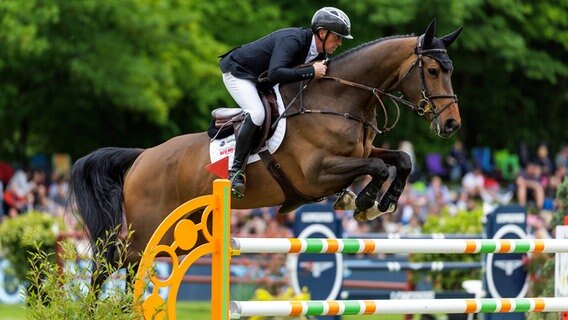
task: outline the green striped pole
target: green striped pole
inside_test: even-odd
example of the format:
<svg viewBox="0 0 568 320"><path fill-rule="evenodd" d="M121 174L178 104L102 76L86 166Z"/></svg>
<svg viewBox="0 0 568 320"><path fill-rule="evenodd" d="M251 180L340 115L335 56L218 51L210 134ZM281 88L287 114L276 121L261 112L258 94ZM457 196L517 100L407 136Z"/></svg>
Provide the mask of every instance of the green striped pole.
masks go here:
<svg viewBox="0 0 568 320"><path fill-rule="evenodd" d="M257 316L273 317L282 316L286 317L311 316L358 315L385 314L413 314L436 313L504 313L527 312L557 312L568 311L568 298L516 298L512 299L432 299L410 300L354 300L332 301L235 301L230 304L231 319L238 319L242 317Z"/></svg>
<svg viewBox="0 0 568 320"><path fill-rule="evenodd" d="M469 254L482 253L486 254L495 253L568 253L568 240L562 239L341 239L291 238L231 238L231 245L234 254L245 253L377 253L440 253Z"/></svg>

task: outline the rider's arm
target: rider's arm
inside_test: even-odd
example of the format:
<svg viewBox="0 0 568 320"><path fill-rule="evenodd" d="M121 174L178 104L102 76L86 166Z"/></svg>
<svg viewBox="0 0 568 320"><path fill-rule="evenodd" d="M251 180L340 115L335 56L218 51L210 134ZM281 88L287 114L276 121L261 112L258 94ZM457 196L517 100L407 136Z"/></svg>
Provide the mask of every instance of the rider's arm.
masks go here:
<svg viewBox="0 0 568 320"><path fill-rule="evenodd" d="M301 46L298 38L288 37L277 43L273 51L268 70L268 80L273 83L285 83L311 79L315 76L314 66L309 66L294 68L294 59L297 54L298 56Z"/></svg>

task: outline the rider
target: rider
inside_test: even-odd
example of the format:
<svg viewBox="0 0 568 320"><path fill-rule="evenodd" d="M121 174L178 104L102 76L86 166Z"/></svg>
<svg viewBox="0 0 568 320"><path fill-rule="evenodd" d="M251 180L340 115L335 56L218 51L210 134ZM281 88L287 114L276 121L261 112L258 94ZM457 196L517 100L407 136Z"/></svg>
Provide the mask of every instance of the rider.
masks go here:
<svg viewBox="0 0 568 320"><path fill-rule="evenodd" d="M342 11L333 7L324 7L315 12L311 22L311 30L306 28L289 28L281 29L255 41L235 48L221 56L220 66L223 73L223 80L227 89L235 101L247 113L236 140L235 154L232 168L228 171L232 186L232 194L238 198L243 198L245 191L245 182L244 169L246 161L252 146L253 137L263 123L265 117L264 108L257 91L258 78L267 70L269 84L296 82L305 80L322 78L326 73L327 67L324 60L328 54L333 53L342 43L343 38L352 39L350 33L351 25L348 16ZM315 61L312 65L302 67L294 67Z"/></svg>

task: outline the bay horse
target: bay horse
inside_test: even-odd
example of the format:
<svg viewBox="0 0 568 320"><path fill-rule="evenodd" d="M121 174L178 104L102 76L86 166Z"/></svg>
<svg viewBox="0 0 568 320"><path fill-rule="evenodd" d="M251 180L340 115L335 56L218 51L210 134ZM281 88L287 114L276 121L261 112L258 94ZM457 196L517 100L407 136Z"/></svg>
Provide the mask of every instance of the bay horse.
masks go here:
<svg viewBox="0 0 568 320"><path fill-rule="evenodd" d="M279 89L284 105L296 99L286 112L286 132L282 144L272 156L301 200L308 202L337 194L347 188L356 178L368 174L373 178L354 199L357 219L368 220L377 216L368 210L393 211L411 170L411 158L404 152L373 147L374 137L389 127L378 128L376 105L386 106L380 101L385 97L410 108L429 122L431 130L440 137L449 137L460 127L461 121L457 100L451 81L452 65L445 49L460 35L461 28L441 38L435 38L435 19L421 36L408 35L383 38L364 44L330 60L326 78L311 81L302 92L302 99L296 100L301 88L297 83L280 85ZM147 149L103 148L86 155L74 164L71 179L71 199L83 221L93 244L110 231L128 225L134 232L130 241L129 254L124 263L136 263L153 233L162 220L180 204L199 196L211 193L214 175L204 169L211 162L209 154L210 137L204 132L177 136L159 145ZM293 201L260 160L246 167L247 189L245 198L232 200L232 208L251 208L276 206L288 203L286 212L301 204ZM396 167L396 176L381 199L376 200L380 189L389 176L390 166ZM107 250L108 261L117 261L116 251ZM170 234L166 241L172 241L174 235ZM401 97L391 92L401 92Z"/></svg>

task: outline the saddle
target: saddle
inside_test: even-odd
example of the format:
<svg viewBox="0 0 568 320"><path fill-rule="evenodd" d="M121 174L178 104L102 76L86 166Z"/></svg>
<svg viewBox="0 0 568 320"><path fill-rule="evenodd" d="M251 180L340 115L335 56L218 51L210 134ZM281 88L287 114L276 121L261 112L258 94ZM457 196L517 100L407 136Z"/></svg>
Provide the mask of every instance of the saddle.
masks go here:
<svg viewBox="0 0 568 320"><path fill-rule="evenodd" d="M207 132L211 139L221 139L233 134L237 135L246 114L241 108L216 108L211 113L213 118ZM276 94L272 88L268 91L258 91L259 95L264 107L265 116L265 120L261 128L260 134L257 134L253 143L251 154L258 153L264 146L266 142L275 132L275 128L272 130L272 125L279 116Z"/></svg>
<svg viewBox="0 0 568 320"><path fill-rule="evenodd" d="M293 184L282 169L280 165L267 150L259 152L265 145L266 141L274 134L276 127L272 129L274 123L278 119L279 115L276 96L272 88L267 91L258 91L265 110L265 119L260 132L260 137L253 142L251 154L258 154L267 169L273 178L277 181L285 195L285 200L279 210L280 213L287 213L295 209L302 204L322 200L313 198L300 192ZM212 111L212 121L208 129L208 134L211 139L222 139L234 133L238 134L241 124L245 117L245 112L240 108L219 108Z"/></svg>

